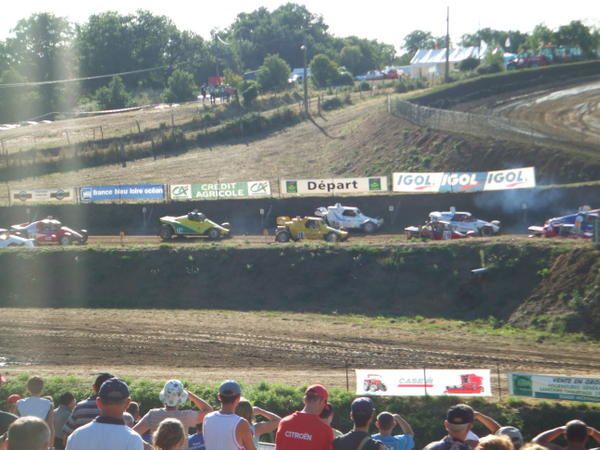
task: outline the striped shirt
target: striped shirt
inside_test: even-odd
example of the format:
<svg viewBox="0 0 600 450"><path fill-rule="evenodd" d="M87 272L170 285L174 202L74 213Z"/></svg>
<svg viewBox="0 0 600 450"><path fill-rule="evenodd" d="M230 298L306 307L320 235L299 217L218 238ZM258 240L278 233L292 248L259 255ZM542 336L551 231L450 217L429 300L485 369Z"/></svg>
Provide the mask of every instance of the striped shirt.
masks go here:
<svg viewBox="0 0 600 450"><path fill-rule="evenodd" d="M70 436L76 429L93 421L96 417L100 415L100 411L96 404L96 394L78 403L73 410L62 429L65 436ZM127 425L131 427L134 422L134 418L129 413L125 412L123 414L123 419Z"/></svg>
<svg viewBox="0 0 600 450"><path fill-rule="evenodd" d="M96 404L97 395L93 395L87 399L81 401L76 405L67 421L62 429L63 433L67 436L71 435L76 429L93 421L96 417L100 415L100 412Z"/></svg>

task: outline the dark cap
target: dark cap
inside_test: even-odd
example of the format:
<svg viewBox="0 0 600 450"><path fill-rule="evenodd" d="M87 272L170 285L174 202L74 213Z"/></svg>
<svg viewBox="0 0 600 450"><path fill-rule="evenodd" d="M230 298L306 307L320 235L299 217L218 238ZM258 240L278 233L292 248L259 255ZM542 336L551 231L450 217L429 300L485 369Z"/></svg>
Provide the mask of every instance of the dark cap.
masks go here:
<svg viewBox="0 0 600 450"><path fill-rule="evenodd" d="M223 396L233 397L234 396L241 395L241 389L240 384L233 380L226 380L220 385L219 390L219 394Z"/></svg>
<svg viewBox="0 0 600 450"><path fill-rule="evenodd" d="M373 402L370 398L366 397L359 397L354 400L351 405L351 411L354 416L368 416L372 415L375 410L375 406Z"/></svg>
<svg viewBox="0 0 600 450"><path fill-rule="evenodd" d="M98 394L100 398L103 403L120 403L129 398L130 394L128 386L125 382L117 378L111 378L103 383L100 389Z"/></svg>
<svg viewBox="0 0 600 450"><path fill-rule="evenodd" d="M448 409L446 419L450 424L455 425L461 425L473 423L474 419L474 410L469 406L465 404L458 404L453 406Z"/></svg>
<svg viewBox="0 0 600 450"><path fill-rule="evenodd" d="M308 387L305 392L305 396L312 396L319 397L325 400L326 402L328 399L328 391L323 385L317 384Z"/></svg>

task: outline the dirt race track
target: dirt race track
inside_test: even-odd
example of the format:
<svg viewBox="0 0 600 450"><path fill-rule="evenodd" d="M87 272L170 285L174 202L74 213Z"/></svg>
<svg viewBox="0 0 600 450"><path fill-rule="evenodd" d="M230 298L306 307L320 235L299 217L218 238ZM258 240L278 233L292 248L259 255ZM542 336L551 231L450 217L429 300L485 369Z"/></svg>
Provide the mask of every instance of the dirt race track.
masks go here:
<svg viewBox="0 0 600 450"><path fill-rule="evenodd" d="M594 344L545 342L530 336L482 335L433 320L409 323L387 319L289 313L168 310L0 309L0 352L7 365L2 371L9 374L20 372L91 377L96 371L109 369L123 376L161 380L175 376L197 382L217 382L226 377L234 377L245 383L274 382L296 385L319 381L332 386L345 387L345 365L354 368L487 368L504 373L514 370L569 374L597 374L600 370L600 357ZM353 371L350 371L350 387L354 384Z"/></svg>

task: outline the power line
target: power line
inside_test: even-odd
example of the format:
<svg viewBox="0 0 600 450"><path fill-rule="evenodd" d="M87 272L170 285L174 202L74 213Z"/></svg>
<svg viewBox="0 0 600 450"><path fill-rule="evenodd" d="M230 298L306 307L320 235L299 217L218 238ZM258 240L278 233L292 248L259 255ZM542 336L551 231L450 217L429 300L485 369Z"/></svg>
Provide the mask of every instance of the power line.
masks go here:
<svg viewBox="0 0 600 450"><path fill-rule="evenodd" d="M186 64L179 64L175 65L167 65L144 69L141 69L123 72L101 75L68 79L32 82L10 83L0 84L0 89L5 88L23 87L36 86L60 84L83 81L107 78L110 78L116 76L123 76L160 70L168 68L174 68L180 65L188 65Z"/></svg>

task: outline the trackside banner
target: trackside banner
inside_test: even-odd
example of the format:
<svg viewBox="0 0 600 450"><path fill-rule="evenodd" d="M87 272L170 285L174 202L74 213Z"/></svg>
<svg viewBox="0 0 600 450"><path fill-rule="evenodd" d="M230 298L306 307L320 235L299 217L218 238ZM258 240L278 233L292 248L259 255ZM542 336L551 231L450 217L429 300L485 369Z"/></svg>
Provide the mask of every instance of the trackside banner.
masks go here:
<svg viewBox="0 0 600 450"><path fill-rule="evenodd" d="M356 391L357 395L394 396L440 396L444 395L457 396L491 396L491 384L490 371L485 369L439 370L435 369L385 370L357 370L356 375L357 386Z"/></svg>
<svg viewBox="0 0 600 450"><path fill-rule="evenodd" d="M109 201L144 201L159 200L161 201L165 199L165 186L161 184L139 184L137 185L118 185L96 186L86 186L80 188L80 202L87 203Z"/></svg>
<svg viewBox="0 0 600 450"><path fill-rule="evenodd" d="M429 193L476 192L515 189L532 188L536 186L534 166L514 169L485 172L445 172L425 173L405 172L393 174L393 192L413 193L425 192Z"/></svg>
<svg viewBox="0 0 600 450"><path fill-rule="evenodd" d="M388 191L388 184L386 176L377 176L373 177L343 178L319 179L308 179L298 180L282 179L280 182L280 191L282 195L329 195L340 194L365 193L384 192Z"/></svg>
<svg viewBox="0 0 600 450"><path fill-rule="evenodd" d="M512 373L508 374L510 395L559 400L568 400L588 402L600 402L600 378L560 376L540 375L524 373Z"/></svg>
<svg viewBox="0 0 600 450"><path fill-rule="evenodd" d="M224 183L206 183L178 184L170 185L170 198L176 201L180 201L200 199L219 199L236 198L259 197L270 196L271 192L270 181L261 181L236 182Z"/></svg>
<svg viewBox="0 0 600 450"><path fill-rule="evenodd" d="M77 199L75 188L70 188L58 189L29 189L11 190L10 195L10 200L12 205L25 204L35 204L58 203L75 203Z"/></svg>

